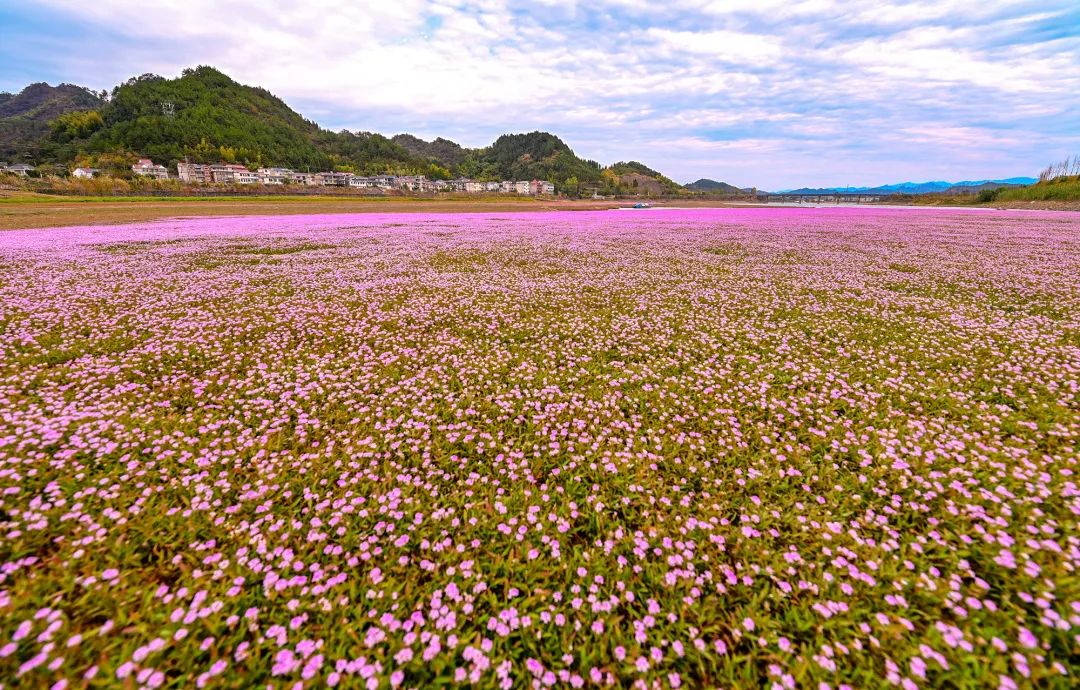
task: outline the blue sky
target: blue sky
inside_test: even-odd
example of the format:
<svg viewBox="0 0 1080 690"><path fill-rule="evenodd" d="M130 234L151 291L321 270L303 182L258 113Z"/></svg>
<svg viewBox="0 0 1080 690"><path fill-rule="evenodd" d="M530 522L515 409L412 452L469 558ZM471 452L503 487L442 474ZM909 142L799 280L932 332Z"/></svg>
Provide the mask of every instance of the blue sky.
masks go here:
<svg viewBox="0 0 1080 690"><path fill-rule="evenodd" d="M448 137L468 146L484 146L501 133L541 129L557 133L581 155L603 163L636 158L684 183L702 177L771 189L813 185L868 185L909 180L994 178L1036 174L1045 164L1080 152L1080 4L1075 0L921 0L889 3L866 0L590 0L396 0L392 2L171 1L46 0L30 3L0 0L0 90L16 91L32 81L70 82L104 90L131 76L149 72L175 77L186 66L212 64L243 83L265 86L324 127Z"/></svg>

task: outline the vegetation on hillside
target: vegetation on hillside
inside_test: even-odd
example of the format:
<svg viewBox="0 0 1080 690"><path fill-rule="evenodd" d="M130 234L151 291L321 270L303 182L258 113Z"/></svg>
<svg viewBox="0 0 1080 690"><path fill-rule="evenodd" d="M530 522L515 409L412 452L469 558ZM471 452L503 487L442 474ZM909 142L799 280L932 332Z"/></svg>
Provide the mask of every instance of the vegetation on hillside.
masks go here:
<svg viewBox="0 0 1080 690"><path fill-rule="evenodd" d="M1009 202L1040 202L1044 201L1063 202L1071 202L1080 201L1080 155L1050 165L1040 173L1038 182L1031 186L982 190L979 194L978 201L984 203Z"/></svg>
<svg viewBox="0 0 1080 690"><path fill-rule="evenodd" d="M428 163L378 134L325 131L289 108L284 102L264 89L241 85L210 66L185 70L180 78L168 79L149 74L130 79L113 90L110 100L98 110L65 114L53 121L41 150L46 160L73 161L81 155L89 158L120 153L137 153L168 165L187 159L196 162L237 162L251 166L279 165L302 169L343 169L361 172L424 172Z"/></svg>
<svg viewBox="0 0 1080 690"><path fill-rule="evenodd" d="M63 84L53 87L44 83L36 83L28 86L18 94L0 93L0 158L23 158L28 154L34 157L38 155L37 147L39 140L49 132L49 121L72 111L97 109L104 103L102 95L76 85Z"/></svg>
<svg viewBox="0 0 1080 690"><path fill-rule="evenodd" d="M985 192L980 194L980 201L986 202L995 201L1080 201L1080 175L1075 176L1058 177L1026 187L992 190L989 194ZM986 196L991 198L982 198Z"/></svg>
<svg viewBox="0 0 1080 690"><path fill-rule="evenodd" d="M410 134L398 134L391 138L392 142L401 146L411 153L429 160L449 170L457 168L468 156L468 151L457 143L440 137L431 142L426 141Z"/></svg>
<svg viewBox="0 0 1080 690"><path fill-rule="evenodd" d="M213 67L199 66L172 80L148 73L117 85L107 100L79 87L61 86L69 98L42 121L40 110L33 117L35 131L21 130L12 136L12 150L20 151L39 164L57 164L69 170L77 165L101 168L121 177L132 160L145 156L173 168L178 161L239 163L251 167L280 166L303 170L333 169L358 173L424 174L435 180L463 176L484 180L547 178L563 193L636 193L641 187L665 193L677 192L679 186L656 171L638 162L619 163L606 170L597 162L579 158L561 138L545 132L503 135L487 148L469 149L443 138L428 142L406 133L391 138L370 132L328 131L292 110L286 103L263 88L241 85ZM0 113L13 107L15 101L53 87L35 85L16 97L6 93L0 100ZM628 174L648 177L644 185L632 185ZM71 88L89 97L71 99Z"/></svg>

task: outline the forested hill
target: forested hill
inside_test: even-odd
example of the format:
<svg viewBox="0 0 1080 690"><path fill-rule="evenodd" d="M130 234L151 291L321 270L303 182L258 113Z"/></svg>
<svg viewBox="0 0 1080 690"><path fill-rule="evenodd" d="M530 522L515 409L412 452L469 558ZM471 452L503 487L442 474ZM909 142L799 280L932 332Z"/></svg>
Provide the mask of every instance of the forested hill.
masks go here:
<svg viewBox="0 0 1080 690"><path fill-rule="evenodd" d="M253 166L271 165L314 170L338 168L364 172L381 172L391 168L421 173L429 163L379 134L326 131L297 113L265 89L241 85L210 66L186 70L178 79L167 79L154 75L137 76L116 87L108 101L88 123L86 113L69 113L52 122L51 132L41 144L42 157L57 162L73 161L81 152L86 155L123 153L146 156L169 166L186 158L196 162L238 162Z"/></svg>
<svg viewBox="0 0 1080 690"><path fill-rule="evenodd" d="M440 137L430 143L410 134L398 134L391 138L392 142L401 146L414 155L431 160L447 168L455 168L465 160L469 152L458 144L454 142Z"/></svg>
<svg viewBox="0 0 1080 690"><path fill-rule="evenodd" d="M0 157L6 158L32 147L49 132L49 121L66 113L79 110L94 110L105 104L100 95L82 87L70 84L61 84L54 87L44 83L36 83L28 86L18 94L0 93Z"/></svg>
<svg viewBox="0 0 1080 690"><path fill-rule="evenodd" d="M626 174L647 175L649 183L633 189L650 193L677 189L676 184L640 163L621 163L610 169L576 155L558 136L544 132L502 135L491 146L473 150L441 138L428 142L406 133L390 138L373 132L328 131L291 109L284 101L262 88L241 85L213 67L202 66L184 71L179 78L169 79L150 74L135 77L114 88L109 98L70 104L44 117L31 118L38 129L15 137L11 147L36 163L83 164L120 170L127 161L144 156L171 167L185 159L195 162L238 162L252 167L279 166L302 170L334 169L369 174L386 172L424 174L434 178L465 176L483 180L550 179L563 191L598 191L609 194L629 190ZM23 96L4 95L0 100L0 110Z"/></svg>

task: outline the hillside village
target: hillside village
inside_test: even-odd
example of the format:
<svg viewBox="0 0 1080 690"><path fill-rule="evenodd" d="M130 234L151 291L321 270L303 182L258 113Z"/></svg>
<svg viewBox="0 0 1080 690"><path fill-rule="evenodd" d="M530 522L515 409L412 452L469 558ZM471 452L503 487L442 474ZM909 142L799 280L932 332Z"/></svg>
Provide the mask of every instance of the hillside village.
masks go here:
<svg viewBox="0 0 1080 690"><path fill-rule="evenodd" d="M523 195L555 195L555 186L551 181L534 179L530 180L480 181L463 177L451 180L432 180L423 175L382 175L366 176L345 172L302 172L280 167L260 168L254 172L244 165L223 163L203 164L182 162L177 164L177 176L173 178L166 167L144 157L130 167L134 175L155 180L177 179L187 184L206 185L212 184L326 187L344 187L362 189L394 190L423 193L503 193ZM33 165L0 163L0 173L28 176L36 170ZM102 171L96 168L78 167L71 172L72 178L87 179L102 176Z"/></svg>
<svg viewBox="0 0 1080 690"><path fill-rule="evenodd" d="M473 149L439 137L429 142L408 134L389 136L367 131L328 130L307 119L265 89L239 84L218 70L203 66L183 71L179 78L170 79L148 74L129 79L105 94L70 86L31 85L18 94L0 94L0 159L38 167L36 171L24 170L31 177L104 177L119 181L133 177L131 167L140 157L154 162L136 172L139 179L169 177L187 185L186 178L201 184L319 186L360 189L538 194L557 192L571 196L602 194L660 195L679 192L681 186L638 162L605 165L579 157L564 141L549 132L503 134L488 146Z"/></svg>
<svg viewBox="0 0 1080 690"><path fill-rule="evenodd" d="M514 193L524 195L551 195L555 193L554 183L546 180L525 180L479 181L463 177L451 180L432 180L423 175L381 175L367 176L344 172L302 172L280 167L261 168L253 172L243 165L221 163L212 165L189 163L177 163L178 176L181 181L194 184L220 183L344 187L410 191L417 192ZM162 179L168 170L145 159L132 168L134 173Z"/></svg>

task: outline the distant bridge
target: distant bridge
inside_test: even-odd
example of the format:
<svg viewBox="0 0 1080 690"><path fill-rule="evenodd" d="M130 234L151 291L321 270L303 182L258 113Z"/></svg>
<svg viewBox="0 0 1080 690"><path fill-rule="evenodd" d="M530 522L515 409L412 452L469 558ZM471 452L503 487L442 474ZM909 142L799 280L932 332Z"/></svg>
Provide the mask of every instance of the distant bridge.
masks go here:
<svg viewBox="0 0 1080 690"><path fill-rule="evenodd" d="M795 193L758 194L758 200L767 203L854 203L858 204L879 202L890 196L887 194L847 192L821 193Z"/></svg>

